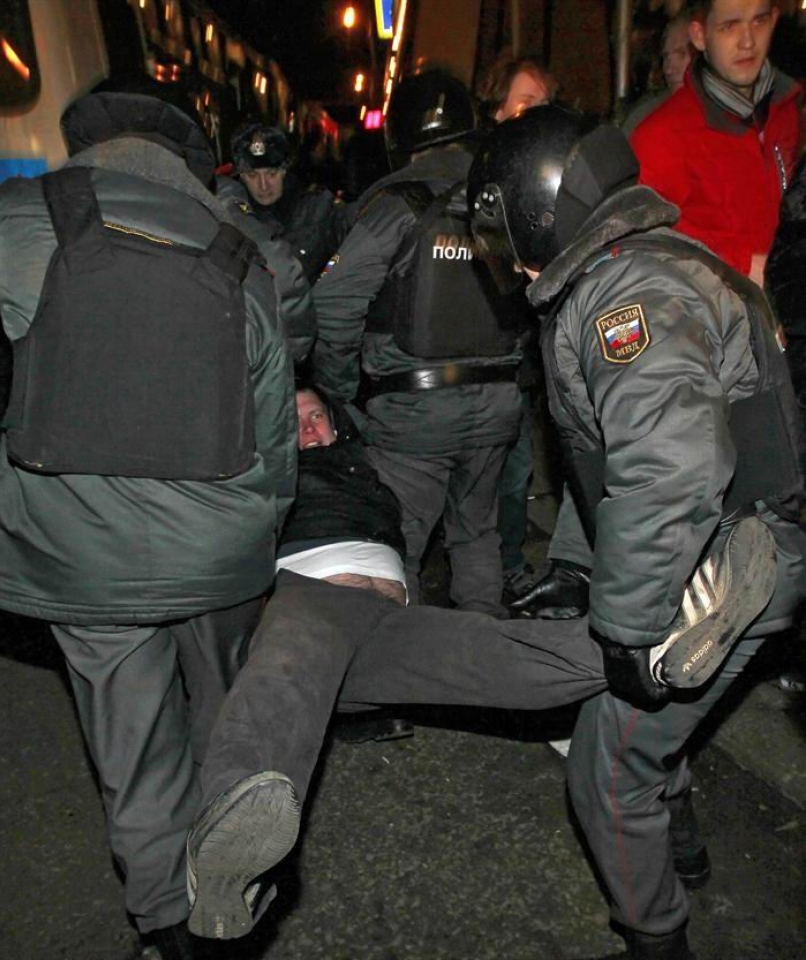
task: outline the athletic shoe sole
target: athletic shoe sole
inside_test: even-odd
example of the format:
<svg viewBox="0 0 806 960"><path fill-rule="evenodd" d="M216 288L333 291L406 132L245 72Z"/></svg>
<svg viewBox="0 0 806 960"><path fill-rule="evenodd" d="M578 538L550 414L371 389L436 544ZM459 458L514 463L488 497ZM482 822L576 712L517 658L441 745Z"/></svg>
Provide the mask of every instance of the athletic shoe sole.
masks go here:
<svg viewBox="0 0 806 960"><path fill-rule="evenodd" d="M776 560L775 541L767 527L756 518L748 518L739 522L729 536L721 560L726 566L724 574L727 580L721 600L710 614L674 639L662 645L651 665L653 674L661 684L680 689L695 688L705 683L719 668L740 636L767 606L775 589L776 577Z"/></svg>
<svg viewBox="0 0 806 960"><path fill-rule="evenodd" d="M191 905L187 928L195 935L216 939L228 939L242 936L250 932L273 898L275 889L255 880L283 859L294 846L299 832L301 806L291 782L284 774L264 772L241 781L210 804L202 814L189 835L187 844L188 892Z"/></svg>

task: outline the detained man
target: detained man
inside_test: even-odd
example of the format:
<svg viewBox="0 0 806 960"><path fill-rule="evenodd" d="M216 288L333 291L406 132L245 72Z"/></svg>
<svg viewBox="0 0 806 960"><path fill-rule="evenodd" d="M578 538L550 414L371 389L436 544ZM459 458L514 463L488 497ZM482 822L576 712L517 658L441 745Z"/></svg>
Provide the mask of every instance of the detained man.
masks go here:
<svg viewBox="0 0 806 960"><path fill-rule="evenodd" d="M591 640L586 619L562 622L501 621L484 614L422 606L404 607L399 514L394 495L377 480L350 420L340 407L328 407L316 392L298 391L300 486L279 550L277 586L251 643L248 659L220 713L202 770L203 809L188 839L188 886L191 901L190 930L204 937L227 939L248 934L271 901L275 888L259 879L294 847L299 830L301 810L332 712L374 704L414 703L544 710L591 697L605 689L601 649ZM675 867L684 877L704 848L692 827L685 835L687 847L675 851ZM690 804L679 808L688 825L696 824ZM727 578L726 602L742 585ZM658 685L658 697L670 694L670 688ZM695 633L681 634L686 644Z"/></svg>

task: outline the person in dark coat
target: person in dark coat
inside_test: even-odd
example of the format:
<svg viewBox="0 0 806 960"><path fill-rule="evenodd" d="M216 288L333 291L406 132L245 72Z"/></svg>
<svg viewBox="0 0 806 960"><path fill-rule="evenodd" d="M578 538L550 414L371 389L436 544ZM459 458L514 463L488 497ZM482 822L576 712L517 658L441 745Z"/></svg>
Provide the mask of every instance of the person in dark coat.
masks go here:
<svg viewBox="0 0 806 960"><path fill-rule="evenodd" d="M476 122L470 95L464 85L443 71L431 70L404 78L392 96L385 130L396 170L372 186L356 204L356 222L313 291L319 330L313 354L314 377L331 397L366 406L361 428L376 470L400 500L406 544L407 583L411 602L418 602L420 566L433 530L441 517L451 566L450 595L457 608L507 617L502 601L503 578L497 522L498 483L509 444L516 439L521 418L521 401L516 379L521 357L514 328L517 320L485 289L483 267L473 260L462 189L472 158L471 138ZM449 224L459 215L466 221L435 236L434 205L441 210L437 222Z"/></svg>
<svg viewBox="0 0 806 960"><path fill-rule="evenodd" d="M765 286L786 336L787 358L802 416L806 410L806 154L799 161L781 204L780 219L766 267Z"/></svg>
<svg viewBox="0 0 806 960"><path fill-rule="evenodd" d="M786 355L800 412L802 423L806 424L806 154L798 164L782 201L779 224L766 266L765 288L775 309L777 318L782 326L786 342ZM779 676L778 683L784 690L798 692L806 691L806 664L801 654L800 660L795 662Z"/></svg>
<svg viewBox="0 0 806 960"><path fill-rule="evenodd" d="M125 877L126 905L141 934L153 937L164 960L190 959L196 950L186 928L185 842L200 801L198 769L215 714L238 667L241 648L253 631L274 573L275 534L293 497L296 475L296 433L292 372L270 275L251 253L223 306L242 344L232 357L240 378L194 380L194 363L211 352L185 338L177 376L214 400L214 415L200 423L165 406L141 424L148 435L131 444L133 455L170 424L174 440L197 428L218 444L215 411L225 408L224 395L243 388L247 413L243 424L245 470L201 479L170 471L120 475L110 472L43 472L10 456L10 438L27 427L27 412L10 408L0 433L0 609L46 620L65 656L80 721L102 791L112 852ZM98 318L77 317L77 326L122 312L146 317L167 341L186 304L173 297L182 264L191 264L183 290L194 293L192 324L211 297L212 276L200 256L221 236L245 251L252 248L232 226L226 210L208 190L215 162L212 150L190 109L171 99L167 85L143 83L120 90L109 84L71 104L61 121L71 157L63 173L81 176L94 203L95 244L63 252L43 194L43 179L12 178L0 185L0 313L17 361L31 361L26 351L34 320L71 307L43 289L52 275L66 283L75 267L85 287L107 271L81 272L82 258L109 252L108 245L119 235L150 259L159 287L139 287L134 273L125 292L111 290L97 305ZM159 387L147 375L169 351L155 332L133 360L141 404L132 404L135 420ZM86 410L86 420L105 424L93 434L90 454L102 455L122 426L105 419L108 409L100 400ZM101 371L114 343L77 343ZM77 209L79 199L67 195L68 211ZM209 363L224 363L216 350ZM220 300L209 311L219 318ZM103 386L114 398L116 384Z"/></svg>
<svg viewBox="0 0 806 960"><path fill-rule="evenodd" d="M345 236L349 227L348 209L337 201L329 190L315 185L307 186L290 170L292 158L288 137L282 130L258 121L245 124L233 135L231 149L236 178L219 177L217 193L228 202L236 202L245 212L253 215L270 230L272 236L287 241L302 265L306 277L311 284L315 281Z"/></svg>

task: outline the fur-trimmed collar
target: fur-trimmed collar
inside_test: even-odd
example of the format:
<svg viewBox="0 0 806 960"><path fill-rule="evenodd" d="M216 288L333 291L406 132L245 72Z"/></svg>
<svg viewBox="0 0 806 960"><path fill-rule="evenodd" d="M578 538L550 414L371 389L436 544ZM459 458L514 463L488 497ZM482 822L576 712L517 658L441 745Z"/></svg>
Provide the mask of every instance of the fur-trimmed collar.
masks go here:
<svg viewBox="0 0 806 960"><path fill-rule="evenodd" d="M639 185L628 187L615 193L594 210L580 229L575 240L556 258L548 265L527 289L527 297L534 306L546 304L559 294L569 279L592 255L625 236L660 226L670 226L679 219L680 211L676 206L664 200L651 188Z"/></svg>
<svg viewBox="0 0 806 960"><path fill-rule="evenodd" d="M233 223L233 216L226 208L200 181L190 170L184 160L166 148L143 138L122 136L85 149L67 161L66 166L81 166L101 169L128 174L170 187L190 196L208 208L219 221Z"/></svg>

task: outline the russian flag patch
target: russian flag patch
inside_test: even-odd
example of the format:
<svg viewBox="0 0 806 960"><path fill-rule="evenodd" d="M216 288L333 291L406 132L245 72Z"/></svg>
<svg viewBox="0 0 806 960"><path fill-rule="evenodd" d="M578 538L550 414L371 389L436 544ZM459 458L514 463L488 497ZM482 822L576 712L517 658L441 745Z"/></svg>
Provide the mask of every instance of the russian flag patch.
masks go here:
<svg viewBox="0 0 806 960"><path fill-rule="evenodd" d="M635 304L619 308L600 317L595 321L604 359L613 363L629 363L636 359L650 343L649 329L641 304Z"/></svg>

